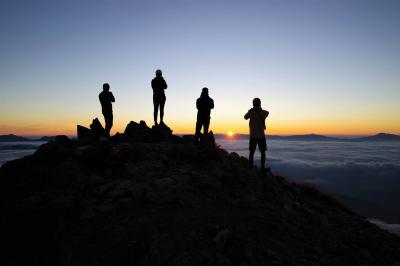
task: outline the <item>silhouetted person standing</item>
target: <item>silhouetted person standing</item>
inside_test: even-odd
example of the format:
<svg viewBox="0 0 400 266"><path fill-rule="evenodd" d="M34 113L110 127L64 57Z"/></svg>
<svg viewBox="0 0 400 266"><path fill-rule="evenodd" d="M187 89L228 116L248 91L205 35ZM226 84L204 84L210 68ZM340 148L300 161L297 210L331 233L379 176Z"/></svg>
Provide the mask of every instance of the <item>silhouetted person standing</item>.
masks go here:
<svg viewBox="0 0 400 266"><path fill-rule="evenodd" d="M249 123L250 133L249 148L250 152L249 157L249 168L253 168L254 155L257 144L261 154L261 169L265 171L265 155L267 147L266 142L264 131L266 128L265 123L265 119L269 116L269 112L261 108L261 101L259 98L253 99L253 107L244 116L245 120L250 119Z"/></svg>
<svg viewBox="0 0 400 266"><path fill-rule="evenodd" d="M105 130L104 134L106 137L110 137L110 131L113 125L113 119L112 102L115 102L115 99L113 95L109 90L110 90L110 86L108 83L104 83L103 86L103 91L99 94L99 98L102 108L102 112L104 117L105 123Z"/></svg>
<svg viewBox="0 0 400 266"><path fill-rule="evenodd" d="M211 111L214 107L214 103L213 99L209 97L208 92L208 88L203 88L201 93L200 98L198 98L196 102L196 106L198 110L197 115L196 127L195 136L195 142L198 142L200 138L201 133L201 129L203 126L203 129L204 135L208 135L208 133L210 122L210 115Z"/></svg>
<svg viewBox="0 0 400 266"><path fill-rule="evenodd" d="M165 93L164 90L167 89L167 84L163 77L162 76L162 71L158 69L155 73L156 77L152 80L151 84L153 91L154 116L154 121L155 125L158 125L157 120L158 112L158 108L160 108L160 124L163 124L164 111L164 107L166 99Z"/></svg>

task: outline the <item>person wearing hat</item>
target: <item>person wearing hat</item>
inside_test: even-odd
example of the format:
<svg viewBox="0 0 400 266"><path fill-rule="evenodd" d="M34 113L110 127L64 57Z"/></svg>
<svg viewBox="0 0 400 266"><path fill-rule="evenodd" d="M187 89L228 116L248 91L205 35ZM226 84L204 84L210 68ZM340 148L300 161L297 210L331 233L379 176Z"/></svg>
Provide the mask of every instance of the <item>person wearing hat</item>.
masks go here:
<svg viewBox="0 0 400 266"><path fill-rule="evenodd" d="M202 126L204 135L208 135L208 133L210 122L210 117L211 111L214 107L214 103L213 99L209 97L208 92L208 88L203 88L201 93L200 98L197 99L196 104L197 110L198 108L197 117L195 134L195 138L194 141L197 142L200 140L201 130Z"/></svg>
<svg viewBox="0 0 400 266"><path fill-rule="evenodd" d="M269 114L269 112L261 108L261 100L258 98L253 98L253 107L245 114L244 119L249 120L250 137L249 144L249 152L250 150L249 159L249 168L251 169L253 168L254 154L257 146L257 144L261 154L261 169L265 171L265 160L267 147L266 140L264 131L266 130L265 121Z"/></svg>
<svg viewBox="0 0 400 266"><path fill-rule="evenodd" d="M158 125L157 121L158 113L158 109L160 109L160 124L163 124L164 111L164 107L166 100L166 98L164 90L168 87L166 82L162 76L162 72L159 68L155 73L156 77L152 80L151 84L153 91L153 96L154 114L153 112L154 117L154 121L155 125Z"/></svg>

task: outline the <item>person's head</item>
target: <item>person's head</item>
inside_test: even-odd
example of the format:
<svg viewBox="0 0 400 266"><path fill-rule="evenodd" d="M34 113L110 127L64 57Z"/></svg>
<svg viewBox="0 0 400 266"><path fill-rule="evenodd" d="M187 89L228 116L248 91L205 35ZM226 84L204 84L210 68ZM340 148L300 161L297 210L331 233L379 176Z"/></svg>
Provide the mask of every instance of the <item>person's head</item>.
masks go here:
<svg viewBox="0 0 400 266"><path fill-rule="evenodd" d="M254 98L253 101L253 107L259 108L260 106L261 108L261 100L258 98Z"/></svg>
<svg viewBox="0 0 400 266"><path fill-rule="evenodd" d="M155 73L156 77L162 77L162 71L159 69L157 69Z"/></svg>
<svg viewBox="0 0 400 266"><path fill-rule="evenodd" d="M201 97L208 96L208 88L204 87L202 90L201 95Z"/></svg>
<svg viewBox="0 0 400 266"><path fill-rule="evenodd" d="M103 91L109 91L110 87L111 86L107 83L104 83L103 86Z"/></svg>

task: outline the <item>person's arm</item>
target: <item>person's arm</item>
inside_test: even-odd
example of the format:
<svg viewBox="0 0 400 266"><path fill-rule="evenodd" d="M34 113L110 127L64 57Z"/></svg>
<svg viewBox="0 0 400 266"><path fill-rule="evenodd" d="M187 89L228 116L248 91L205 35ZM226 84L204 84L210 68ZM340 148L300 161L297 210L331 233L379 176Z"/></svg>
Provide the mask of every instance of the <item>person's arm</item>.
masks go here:
<svg viewBox="0 0 400 266"><path fill-rule="evenodd" d="M213 99L210 99L210 109L214 109L214 103Z"/></svg>
<svg viewBox="0 0 400 266"><path fill-rule="evenodd" d="M168 87L166 82L164 78L163 82L164 80L164 90L168 88L166 87Z"/></svg>
<svg viewBox="0 0 400 266"><path fill-rule="evenodd" d="M245 113L244 119L248 120L250 118L250 114L252 110L251 108L246 114Z"/></svg>
<svg viewBox="0 0 400 266"><path fill-rule="evenodd" d="M196 108L199 109L199 103L200 99L197 99L196 102Z"/></svg>
<svg viewBox="0 0 400 266"><path fill-rule="evenodd" d="M110 98L111 102L115 102L115 98L112 93L111 91L110 94Z"/></svg>
<svg viewBox="0 0 400 266"><path fill-rule="evenodd" d="M269 114L269 112L265 110L264 115L265 113L265 118L267 118Z"/></svg>

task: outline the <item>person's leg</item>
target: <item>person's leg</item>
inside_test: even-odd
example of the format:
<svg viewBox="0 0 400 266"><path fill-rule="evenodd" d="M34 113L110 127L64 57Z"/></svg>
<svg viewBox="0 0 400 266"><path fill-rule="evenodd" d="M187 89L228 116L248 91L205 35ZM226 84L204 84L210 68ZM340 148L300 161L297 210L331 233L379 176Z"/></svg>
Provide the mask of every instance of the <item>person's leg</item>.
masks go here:
<svg viewBox="0 0 400 266"><path fill-rule="evenodd" d="M249 168L252 169L253 169L254 154L254 150L250 150L249 157Z"/></svg>
<svg viewBox="0 0 400 266"><path fill-rule="evenodd" d="M264 170L265 170L266 153L266 141L264 137L263 139L259 139L258 142L259 149L261 154L261 169Z"/></svg>
<svg viewBox="0 0 400 266"><path fill-rule="evenodd" d="M163 123L164 111L164 107L166 99L164 95L164 97L165 98L161 99L160 106L160 123Z"/></svg>
<svg viewBox="0 0 400 266"><path fill-rule="evenodd" d="M157 121L158 111L159 102L157 98L158 97L153 96L153 100L154 110L153 114L154 116L154 124L157 125Z"/></svg>
<svg viewBox="0 0 400 266"><path fill-rule="evenodd" d="M104 116L105 123L105 127L104 136L108 138L110 137L110 131L113 125L113 115L111 114L103 114Z"/></svg>
<svg viewBox="0 0 400 266"><path fill-rule="evenodd" d="M195 134L194 141L197 142L198 142L200 138L200 134L202 133L200 133L202 125L200 120L198 119L197 118L196 125Z"/></svg>
<svg viewBox="0 0 400 266"><path fill-rule="evenodd" d="M261 169L265 169L265 163L266 155L266 151L264 150L265 151L260 151L261 153Z"/></svg>
<svg viewBox="0 0 400 266"><path fill-rule="evenodd" d="M204 124L204 135L208 135L210 122L210 119L205 119Z"/></svg>
<svg viewBox="0 0 400 266"><path fill-rule="evenodd" d="M111 112L109 119L110 119L109 128L109 134L110 132L110 131L113 126L113 115Z"/></svg>
<svg viewBox="0 0 400 266"><path fill-rule="evenodd" d="M249 143L249 168L251 169L253 168L254 156L255 151L257 143L256 139L250 138Z"/></svg>
<svg viewBox="0 0 400 266"><path fill-rule="evenodd" d="M104 136L107 137L109 135L108 130L108 126L109 124L107 115L103 113L105 123L104 132Z"/></svg>

